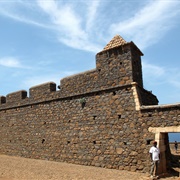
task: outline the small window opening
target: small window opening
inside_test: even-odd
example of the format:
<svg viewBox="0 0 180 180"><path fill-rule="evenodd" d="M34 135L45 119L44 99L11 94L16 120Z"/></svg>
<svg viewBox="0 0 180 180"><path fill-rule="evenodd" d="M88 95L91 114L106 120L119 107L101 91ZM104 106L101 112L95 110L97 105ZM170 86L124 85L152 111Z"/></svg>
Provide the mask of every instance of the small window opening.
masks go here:
<svg viewBox="0 0 180 180"><path fill-rule="evenodd" d="M109 59L110 56L108 50L107 52L107 56Z"/></svg>
<svg viewBox="0 0 180 180"><path fill-rule="evenodd" d="M146 145L150 145L150 144L153 139L146 139Z"/></svg>
<svg viewBox="0 0 180 180"><path fill-rule="evenodd" d="M120 66L121 65L124 63L120 62Z"/></svg>
<svg viewBox="0 0 180 180"><path fill-rule="evenodd" d="M81 103L82 110L85 106L87 104L85 103L87 102L85 102Z"/></svg>
<svg viewBox="0 0 180 180"><path fill-rule="evenodd" d="M97 117L95 114L93 117L93 119L94 121Z"/></svg>
<svg viewBox="0 0 180 180"><path fill-rule="evenodd" d="M123 142L125 146L126 144L127 146L127 142Z"/></svg>
<svg viewBox="0 0 180 180"><path fill-rule="evenodd" d="M121 115L118 115L118 119L121 119Z"/></svg>
<svg viewBox="0 0 180 180"><path fill-rule="evenodd" d="M42 139L42 145L45 141L45 139Z"/></svg>
<svg viewBox="0 0 180 180"><path fill-rule="evenodd" d="M67 141L67 144L70 144L70 141Z"/></svg>
<svg viewBox="0 0 180 180"><path fill-rule="evenodd" d="M152 114L148 114L149 117L152 117Z"/></svg>
<svg viewBox="0 0 180 180"><path fill-rule="evenodd" d="M101 72L101 69L98 69L99 72Z"/></svg>
<svg viewBox="0 0 180 180"><path fill-rule="evenodd" d="M93 144L96 144L96 141L93 141Z"/></svg>
<svg viewBox="0 0 180 180"><path fill-rule="evenodd" d="M113 95L116 95L116 93L117 92L113 91Z"/></svg>

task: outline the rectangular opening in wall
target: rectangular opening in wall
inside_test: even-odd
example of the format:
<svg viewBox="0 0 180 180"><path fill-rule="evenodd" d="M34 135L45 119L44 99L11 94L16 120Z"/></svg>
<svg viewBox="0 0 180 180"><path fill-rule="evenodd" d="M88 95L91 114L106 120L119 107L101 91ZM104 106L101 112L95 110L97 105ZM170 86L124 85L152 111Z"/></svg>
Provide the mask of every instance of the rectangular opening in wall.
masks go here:
<svg viewBox="0 0 180 180"><path fill-rule="evenodd" d="M45 139L42 139L42 145L45 141Z"/></svg>
<svg viewBox="0 0 180 180"><path fill-rule="evenodd" d="M118 119L121 119L121 114L119 114L118 117Z"/></svg>
<svg viewBox="0 0 180 180"><path fill-rule="evenodd" d="M153 139L146 139L146 145L150 145L151 143L152 140L153 142Z"/></svg>
<svg viewBox="0 0 180 180"><path fill-rule="evenodd" d="M123 141L124 145L127 145L127 142L124 141L124 143Z"/></svg>
<svg viewBox="0 0 180 180"><path fill-rule="evenodd" d="M177 133L168 133L169 141L169 145L171 152L171 153L175 155L180 153L180 132L175 132Z"/></svg>

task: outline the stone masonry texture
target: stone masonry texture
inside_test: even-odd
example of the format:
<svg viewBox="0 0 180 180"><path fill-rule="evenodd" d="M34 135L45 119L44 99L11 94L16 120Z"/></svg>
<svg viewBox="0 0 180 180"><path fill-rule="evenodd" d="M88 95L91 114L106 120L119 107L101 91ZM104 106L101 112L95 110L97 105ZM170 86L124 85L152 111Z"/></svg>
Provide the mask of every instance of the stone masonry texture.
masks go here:
<svg viewBox="0 0 180 180"><path fill-rule="evenodd" d="M151 145L149 142L155 138L154 133L148 131L148 127L168 127L180 125L180 104L163 106L158 105L158 100L156 96L143 88L141 57L143 55L133 42L124 43L109 49L107 48L96 55L96 68L85 72L64 78L60 82L60 90L56 90L56 85L53 81L29 88L29 98L26 91L22 90L0 97L0 153L3 154L38 159L43 159L85 165L125 170L145 172L149 171L149 156L148 152ZM167 157L169 152L165 152ZM166 145L168 150L168 142Z"/></svg>

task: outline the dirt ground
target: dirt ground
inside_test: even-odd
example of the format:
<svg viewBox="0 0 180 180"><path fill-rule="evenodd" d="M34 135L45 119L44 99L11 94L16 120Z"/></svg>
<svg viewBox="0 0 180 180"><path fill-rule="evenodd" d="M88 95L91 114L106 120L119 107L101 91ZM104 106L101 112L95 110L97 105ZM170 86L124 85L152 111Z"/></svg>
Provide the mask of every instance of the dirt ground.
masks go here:
<svg viewBox="0 0 180 180"><path fill-rule="evenodd" d="M0 180L149 180L150 178L148 174L133 172L118 170L101 168L88 166L77 165L50 161L30 159L19 157L15 157L3 155L0 155ZM176 180L180 180L180 177L176 176L172 176L168 177L163 177L159 179L170 180L174 179ZM177 169L180 173L180 168Z"/></svg>

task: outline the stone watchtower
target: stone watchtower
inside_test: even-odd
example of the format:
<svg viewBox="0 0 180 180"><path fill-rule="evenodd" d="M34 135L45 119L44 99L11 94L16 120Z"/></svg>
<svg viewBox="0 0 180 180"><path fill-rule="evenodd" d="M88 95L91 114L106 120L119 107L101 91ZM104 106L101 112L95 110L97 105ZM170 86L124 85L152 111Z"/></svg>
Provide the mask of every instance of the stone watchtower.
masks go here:
<svg viewBox="0 0 180 180"><path fill-rule="evenodd" d="M142 70L141 61L141 57L143 54L133 42L126 42L121 36L117 35L104 47L104 49L96 55L96 66L100 73L103 78L101 79L105 79L106 84L114 86L119 85L125 85L129 84L133 82L137 82L140 87L143 87Z"/></svg>

